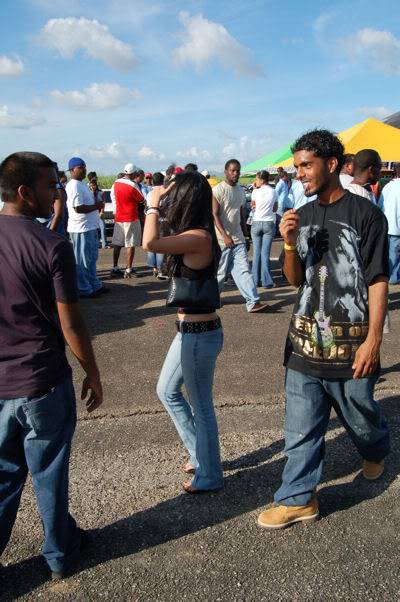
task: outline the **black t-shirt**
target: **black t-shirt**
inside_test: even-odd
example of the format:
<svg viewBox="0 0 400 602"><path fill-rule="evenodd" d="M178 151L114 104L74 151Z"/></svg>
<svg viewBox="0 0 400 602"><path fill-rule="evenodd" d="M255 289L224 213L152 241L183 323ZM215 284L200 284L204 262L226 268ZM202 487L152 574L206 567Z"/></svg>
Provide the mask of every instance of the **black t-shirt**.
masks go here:
<svg viewBox="0 0 400 602"><path fill-rule="evenodd" d="M24 397L36 397L44 394L65 379L71 371L66 358L64 340L58 320L55 301L66 303L75 303L78 299L74 256L70 243L60 235L49 230L30 218L0 215L0 399L10 399Z"/></svg>
<svg viewBox="0 0 400 602"><path fill-rule="evenodd" d="M297 242L297 249L305 271L305 281L298 291L285 348L284 366L321 378L353 378L352 365L356 351L368 335L368 285L379 275L388 276L388 254L387 221L382 212L370 201L346 191L343 197L334 203L327 205L320 204L318 200L308 203L299 209L299 234Z"/></svg>

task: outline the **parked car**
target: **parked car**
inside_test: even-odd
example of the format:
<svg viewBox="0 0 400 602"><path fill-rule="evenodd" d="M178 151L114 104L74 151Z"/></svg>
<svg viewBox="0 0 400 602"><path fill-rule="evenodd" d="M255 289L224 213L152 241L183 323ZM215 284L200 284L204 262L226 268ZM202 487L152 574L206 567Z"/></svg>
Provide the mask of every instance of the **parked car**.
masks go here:
<svg viewBox="0 0 400 602"><path fill-rule="evenodd" d="M104 217L105 226L107 231L112 231L114 226L114 208L113 204L111 200L111 189L103 189L103 198L105 202Z"/></svg>

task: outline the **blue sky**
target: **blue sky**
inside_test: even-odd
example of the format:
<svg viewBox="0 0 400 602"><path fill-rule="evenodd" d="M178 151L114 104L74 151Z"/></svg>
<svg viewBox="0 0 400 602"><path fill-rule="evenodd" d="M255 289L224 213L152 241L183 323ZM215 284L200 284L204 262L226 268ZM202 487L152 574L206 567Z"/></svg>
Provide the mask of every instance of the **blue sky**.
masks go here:
<svg viewBox="0 0 400 602"><path fill-rule="evenodd" d="M0 55L0 158L18 150L35 150L46 153L64 167L69 157L79 153L91 168L105 174L118 172L128 160L148 170L163 169L171 162L183 165L192 160L202 169L220 172L225 161L233 156L246 163L293 140L300 132L318 125L340 131L369 116L381 118L400 109L400 23L397 0L382 1L362 0L328 2L261 0L234 3L223 0L205 1L131 0L2 0L0 7L1 38Z"/></svg>

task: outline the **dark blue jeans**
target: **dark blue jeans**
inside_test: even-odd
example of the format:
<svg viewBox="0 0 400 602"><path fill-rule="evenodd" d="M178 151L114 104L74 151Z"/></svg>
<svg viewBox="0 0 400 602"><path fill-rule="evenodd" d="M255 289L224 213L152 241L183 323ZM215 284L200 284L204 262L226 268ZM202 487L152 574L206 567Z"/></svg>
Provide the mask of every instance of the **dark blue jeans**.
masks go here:
<svg viewBox="0 0 400 602"><path fill-rule="evenodd" d="M345 427L361 456L366 460L380 461L390 452L389 432L378 403L374 400L373 393L377 376L359 379L327 380L310 376L287 368L285 386L286 402L284 435L287 460L283 473L281 486L275 494L275 501L288 506L304 505L308 503L321 479L325 449L325 438L332 406Z"/></svg>
<svg viewBox="0 0 400 602"><path fill-rule="evenodd" d="M29 471L31 475L44 530L44 543L42 552L51 570L58 571L65 569L79 556L80 536L75 522L68 510L68 478L71 443L76 423L76 403L71 377L39 398L0 399L0 556L4 550L9 540L16 517L23 488Z"/></svg>

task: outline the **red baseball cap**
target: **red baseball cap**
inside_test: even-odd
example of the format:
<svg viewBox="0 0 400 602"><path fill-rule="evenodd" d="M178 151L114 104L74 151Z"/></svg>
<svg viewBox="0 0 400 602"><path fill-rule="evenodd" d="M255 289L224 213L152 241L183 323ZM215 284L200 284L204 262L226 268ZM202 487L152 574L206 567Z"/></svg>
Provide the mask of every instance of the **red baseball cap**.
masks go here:
<svg viewBox="0 0 400 602"><path fill-rule="evenodd" d="M174 174L180 174L184 172L184 169L182 167L178 166L174 168Z"/></svg>
<svg viewBox="0 0 400 602"><path fill-rule="evenodd" d="M145 175L145 177L146 179L151 178L152 178L152 174L149 172L148 171Z"/></svg>

